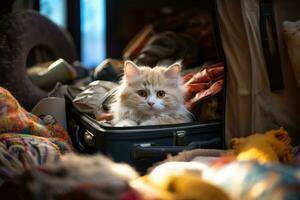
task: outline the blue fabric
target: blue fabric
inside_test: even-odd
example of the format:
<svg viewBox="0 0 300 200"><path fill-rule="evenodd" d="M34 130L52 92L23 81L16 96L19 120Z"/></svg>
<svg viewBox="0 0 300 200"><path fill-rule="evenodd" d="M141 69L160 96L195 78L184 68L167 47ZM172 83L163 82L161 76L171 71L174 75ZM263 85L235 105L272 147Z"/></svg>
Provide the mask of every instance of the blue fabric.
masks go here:
<svg viewBox="0 0 300 200"><path fill-rule="evenodd" d="M220 168L221 167L209 169L213 171L213 176L207 178L209 179L229 193L233 197L239 199L246 199L267 200L280 199L289 200L300 199L300 168L296 167L278 164L273 164L263 165L258 163L254 161L242 161L238 162L233 162L223 166L224 167Z"/></svg>

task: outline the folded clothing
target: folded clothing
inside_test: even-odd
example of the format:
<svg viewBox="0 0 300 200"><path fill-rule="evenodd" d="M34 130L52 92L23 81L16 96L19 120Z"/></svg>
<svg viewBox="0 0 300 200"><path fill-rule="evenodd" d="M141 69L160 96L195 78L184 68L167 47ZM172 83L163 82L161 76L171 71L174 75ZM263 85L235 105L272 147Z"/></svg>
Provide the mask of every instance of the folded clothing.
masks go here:
<svg viewBox="0 0 300 200"><path fill-rule="evenodd" d="M183 80L184 80L185 91L186 107L192 109L193 106L198 103L202 100L208 97L210 97L221 91L223 87L224 69L223 63L218 63L213 65L202 68L199 72L196 72L190 73L184 76Z"/></svg>
<svg viewBox="0 0 300 200"><path fill-rule="evenodd" d="M183 77L185 92L185 104L186 108L190 110L199 120L203 121L210 120L216 118L215 114L218 107L218 103L216 98L211 98L217 95L223 88L224 80L224 66L222 62L204 67L197 72L188 73ZM202 103L205 103L204 107L198 106Z"/></svg>
<svg viewBox="0 0 300 200"><path fill-rule="evenodd" d="M155 35L151 37L149 41L134 60L135 63L139 65L151 66L152 67L159 65L163 65L168 66L179 60L184 60L184 64L188 64L195 63L198 58L199 54L199 50L198 48L197 41L190 36L183 33L178 33L172 32L166 31L168 32L163 32Z"/></svg>
<svg viewBox="0 0 300 200"><path fill-rule="evenodd" d="M93 73L93 76L94 80L99 80L116 82L119 81L123 73L123 62L124 61L115 59L109 58L107 59L106 59L98 65L95 69Z"/></svg>
<svg viewBox="0 0 300 200"><path fill-rule="evenodd" d="M86 113L93 114L96 116L98 116L109 111L109 104L112 98L114 89L118 86L118 84L113 82L107 81L93 81L83 89L83 91L76 95L76 96L73 101L74 106L80 111Z"/></svg>
<svg viewBox="0 0 300 200"><path fill-rule="evenodd" d="M123 52L123 59L127 59L134 60L139 65L148 65L153 66L164 63L166 65L173 64L175 61L182 60L183 66L193 67L208 60L215 60L218 58L215 46L214 37L213 24L211 20L211 13L204 9L198 7L185 10L184 8L179 12L171 13L164 15L154 20L152 24L148 24L141 29L129 43Z"/></svg>
<svg viewBox="0 0 300 200"><path fill-rule="evenodd" d="M197 72L193 72L186 74L183 78L184 82L185 94L185 105L199 120L203 122L215 120L219 118L218 112L220 108L220 105L217 98L213 98L223 89L224 68L223 63L218 63L209 66L203 67ZM86 113L93 115L99 122L103 120L110 121L112 118L112 114L110 113L109 106L112 101L117 88L118 84L113 82L107 81L94 81L84 88L83 91L76 95L73 101L74 106L80 111ZM199 108L199 106L202 102L202 104Z"/></svg>

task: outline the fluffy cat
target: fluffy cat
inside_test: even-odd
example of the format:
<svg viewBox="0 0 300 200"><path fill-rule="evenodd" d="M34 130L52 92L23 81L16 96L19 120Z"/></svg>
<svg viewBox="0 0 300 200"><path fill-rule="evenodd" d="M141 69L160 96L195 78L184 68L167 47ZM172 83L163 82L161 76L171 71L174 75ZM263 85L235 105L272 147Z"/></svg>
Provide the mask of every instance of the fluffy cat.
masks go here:
<svg viewBox="0 0 300 200"><path fill-rule="evenodd" d="M183 123L191 121L191 115L184 106L183 91L183 86L181 83L181 78L180 74L181 68L180 64L176 63L168 67L157 67L153 68L147 67L139 67L134 63L130 61L125 61L124 66L124 77L116 93L115 102L110 106L114 116L113 123L114 126L127 126L148 125L171 124Z"/></svg>

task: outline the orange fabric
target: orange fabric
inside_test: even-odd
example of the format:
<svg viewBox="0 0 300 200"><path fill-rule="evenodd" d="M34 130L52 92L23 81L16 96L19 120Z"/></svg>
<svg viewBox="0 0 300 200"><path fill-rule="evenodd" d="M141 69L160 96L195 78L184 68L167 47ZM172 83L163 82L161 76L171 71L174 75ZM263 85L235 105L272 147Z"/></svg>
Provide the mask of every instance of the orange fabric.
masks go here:
<svg viewBox="0 0 300 200"><path fill-rule="evenodd" d="M102 113L104 114L97 115L96 118L97 121L101 121L105 120L110 121L113 119L113 114L111 113Z"/></svg>
<svg viewBox="0 0 300 200"><path fill-rule="evenodd" d="M203 68L198 72L188 74L183 77L185 92L185 102L186 100L185 106L189 109L191 110L194 106L203 100L207 98L215 95L221 91L223 87L224 79L223 81L224 75L224 66L222 62L220 62L207 67Z"/></svg>
<svg viewBox="0 0 300 200"><path fill-rule="evenodd" d="M0 87L0 134L7 133L12 133L25 134L39 136L47 138L55 138L70 144L70 140L69 136L67 132L59 123L49 124L45 124L41 119L34 115L28 112L23 108L20 105L17 100L13 97L11 93L4 88Z"/></svg>

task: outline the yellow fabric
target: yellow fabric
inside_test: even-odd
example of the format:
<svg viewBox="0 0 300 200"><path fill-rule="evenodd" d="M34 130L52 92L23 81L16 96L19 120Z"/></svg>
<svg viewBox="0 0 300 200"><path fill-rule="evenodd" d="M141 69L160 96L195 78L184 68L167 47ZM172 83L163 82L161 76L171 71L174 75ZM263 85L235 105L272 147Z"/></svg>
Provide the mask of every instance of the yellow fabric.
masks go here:
<svg viewBox="0 0 300 200"><path fill-rule="evenodd" d="M235 154L237 160L256 160L263 164L268 163L274 163L293 164L294 160L293 161L292 147L290 144L290 138L288 135L287 131L281 128L277 130L271 130L265 133L260 133L254 134L244 138L235 138L231 140L231 145L233 150L234 156Z"/></svg>

